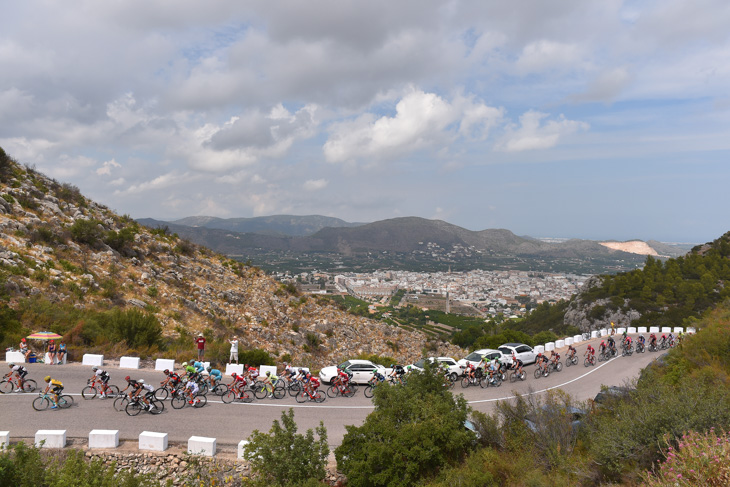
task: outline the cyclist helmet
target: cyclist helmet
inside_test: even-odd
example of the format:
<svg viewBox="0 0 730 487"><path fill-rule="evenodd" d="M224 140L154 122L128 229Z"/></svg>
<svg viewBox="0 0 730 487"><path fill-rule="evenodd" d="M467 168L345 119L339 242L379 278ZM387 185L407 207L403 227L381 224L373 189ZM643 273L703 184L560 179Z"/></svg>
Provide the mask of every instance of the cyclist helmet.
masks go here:
<svg viewBox="0 0 730 487"><path fill-rule="evenodd" d="M390 367L390 368L394 368L395 366L395 364L391 364Z"/></svg>
<svg viewBox="0 0 730 487"><path fill-rule="evenodd" d="M304 373L304 370L301 368L299 368L299 372L300 374Z"/></svg>
<svg viewBox="0 0 730 487"><path fill-rule="evenodd" d="M410 366L412 365L408 365L407 367L407 371L408 369L410 371L412 367Z"/></svg>
<svg viewBox="0 0 730 487"><path fill-rule="evenodd" d="M170 372L169 369L166 369L162 372L166 375L169 375Z"/></svg>
<svg viewBox="0 0 730 487"><path fill-rule="evenodd" d="M98 369L98 367L97 366L93 366L92 369L93 371L97 371Z"/></svg>
<svg viewBox="0 0 730 487"><path fill-rule="evenodd" d="M11 368L15 366L15 363L12 363L12 362L8 364Z"/></svg>
<svg viewBox="0 0 730 487"><path fill-rule="evenodd" d="M465 365L468 367L470 364L469 360L468 362L467 360Z"/></svg>
<svg viewBox="0 0 730 487"><path fill-rule="evenodd" d="M267 377L271 375L271 371L266 371L266 375Z"/></svg>
<svg viewBox="0 0 730 487"><path fill-rule="evenodd" d="M126 376L125 379L125 381L130 382L131 379L130 376Z"/></svg>
<svg viewBox="0 0 730 487"><path fill-rule="evenodd" d="M212 367L209 366L206 368L207 372L211 372L212 368Z"/></svg>
<svg viewBox="0 0 730 487"><path fill-rule="evenodd" d="M237 378L237 373L235 372L234 372L230 375L235 378L236 376Z"/></svg>
<svg viewBox="0 0 730 487"><path fill-rule="evenodd" d="M44 379L45 382L49 382L51 381L51 377L50 376L46 376Z"/></svg>
<svg viewBox="0 0 730 487"><path fill-rule="evenodd" d="M187 367L188 363L187 362L183 362L182 365L183 368Z"/></svg>
<svg viewBox="0 0 730 487"><path fill-rule="evenodd" d="M139 379L137 382L140 384L144 384L145 380L144 382L144 379Z"/></svg>

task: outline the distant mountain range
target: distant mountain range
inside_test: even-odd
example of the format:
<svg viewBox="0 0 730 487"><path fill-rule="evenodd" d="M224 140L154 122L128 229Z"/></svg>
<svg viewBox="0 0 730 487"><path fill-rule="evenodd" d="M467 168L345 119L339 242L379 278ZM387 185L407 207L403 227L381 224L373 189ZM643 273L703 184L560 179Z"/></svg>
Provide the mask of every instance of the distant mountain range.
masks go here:
<svg viewBox="0 0 730 487"><path fill-rule="evenodd" d="M685 254L689 249L660 243L635 241L624 246L589 240L573 239L558 243L518 236L505 228L473 231L442 221L411 217L396 218L366 224L350 223L331 217L278 215L269 217L226 219L207 217L191 217L169 222L140 218L140 223L150 227L167 226L170 230L194 242L232 256L252 259L255 263L273 268L282 266L325 269L335 267L362 270L387 267L420 270L434 270L451 267L456 269L477 268L506 268L584 272L610 272L635 268L643 263L646 255L653 253L662 257L672 257ZM632 253L637 247L641 253ZM633 250L625 253L624 248Z"/></svg>

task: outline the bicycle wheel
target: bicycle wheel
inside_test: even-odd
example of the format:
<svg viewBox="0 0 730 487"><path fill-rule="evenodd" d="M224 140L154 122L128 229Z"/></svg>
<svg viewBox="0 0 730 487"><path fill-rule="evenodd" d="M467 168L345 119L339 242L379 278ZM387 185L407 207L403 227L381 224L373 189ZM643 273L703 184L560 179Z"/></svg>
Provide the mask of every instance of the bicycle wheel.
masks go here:
<svg viewBox="0 0 730 487"><path fill-rule="evenodd" d="M584 361L584 365L585 367L589 367L591 365L591 361L587 358L585 358Z"/></svg>
<svg viewBox="0 0 730 487"><path fill-rule="evenodd" d="M39 397L33 400L32 406L35 410L40 411L42 411L50 407L50 402L51 402L47 397L43 396L39 396Z"/></svg>
<svg viewBox="0 0 730 487"><path fill-rule="evenodd" d="M492 385L496 387L500 387L502 383L502 379L500 375L498 374L494 376L494 380L492 384Z"/></svg>
<svg viewBox="0 0 730 487"><path fill-rule="evenodd" d="M560 372L561 371L563 366L562 367L562 362L559 361L555 366L555 370L558 372Z"/></svg>
<svg viewBox="0 0 730 487"><path fill-rule="evenodd" d="M13 382L7 380L3 380L0 384L0 393L12 393L14 389L14 385Z"/></svg>
<svg viewBox="0 0 730 487"><path fill-rule="evenodd" d="M23 391L27 393L35 391L37 387L36 381L32 379L28 379L26 380L25 380L22 387Z"/></svg>
<svg viewBox="0 0 730 487"><path fill-rule="evenodd" d="M268 394L267 388L265 386L261 386L260 388L258 385L254 391L254 396L258 399L264 399Z"/></svg>
<svg viewBox="0 0 730 487"><path fill-rule="evenodd" d="M328 387L326 391L327 395L331 398L333 398L337 397L340 393L340 392L337 386L333 385L332 385Z"/></svg>
<svg viewBox="0 0 730 487"><path fill-rule="evenodd" d="M229 389L225 394L221 396L221 399L223 403L228 404L232 403L233 401L237 399L237 392L234 391Z"/></svg>
<svg viewBox="0 0 730 487"><path fill-rule="evenodd" d="M196 408L200 408L204 407L207 403L207 396L205 395L196 395L193 399L193 407Z"/></svg>
<svg viewBox="0 0 730 487"><path fill-rule="evenodd" d="M187 400L184 395L180 394L176 394L172 399L171 404L172 408L177 409L181 409L187 404Z"/></svg>
<svg viewBox="0 0 730 487"><path fill-rule="evenodd" d="M58 404L59 408L64 409L66 409L70 407L74 404L74 400L72 396L66 395L61 395L58 399Z"/></svg>
<svg viewBox="0 0 730 487"><path fill-rule="evenodd" d="M286 394L286 392L283 386L276 386L273 391L273 395L275 399L282 399Z"/></svg>
<svg viewBox="0 0 730 487"><path fill-rule="evenodd" d="M148 411L152 414L161 414L164 410L165 406L163 401L160 401L154 398L150 399L150 404L155 406Z"/></svg>
<svg viewBox="0 0 730 487"><path fill-rule="evenodd" d="M538 367L534 370L534 375L535 379L541 378L539 377L543 375L543 374L542 370Z"/></svg>
<svg viewBox="0 0 730 487"><path fill-rule="evenodd" d="M129 401L128 396L124 395L125 396L118 396L114 401L113 406L115 410L120 411L120 412L125 410L126 406Z"/></svg>
<svg viewBox="0 0 730 487"><path fill-rule="evenodd" d="M128 402L125 408L125 412L130 416L135 416L139 415L145 406L144 406L140 403L137 401L133 401L135 402Z"/></svg>
<svg viewBox="0 0 730 487"><path fill-rule="evenodd" d="M297 382L293 383L291 383L288 388L288 392L290 396L294 397L298 395L301 389L300 384Z"/></svg>
<svg viewBox="0 0 730 487"><path fill-rule="evenodd" d="M167 388L163 387L159 387L161 388L156 389L154 393L155 398L158 400L162 401L167 400L169 396L169 392Z"/></svg>
<svg viewBox="0 0 730 487"><path fill-rule="evenodd" d="M317 391L314 397L315 402L320 403L324 401L326 399L326 395L320 391Z"/></svg>
<svg viewBox="0 0 730 487"><path fill-rule="evenodd" d="M119 388L115 385L111 385L107 387L106 392L107 397L115 397L119 396L120 392Z"/></svg>
<svg viewBox="0 0 730 487"><path fill-rule="evenodd" d="M342 393L345 397L352 397L356 394L357 390L355 384L348 384Z"/></svg>
<svg viewBox="0 0 730 487"><path fill-rule="evenodd" d="M469 377L463 377L461 381L461 387L464 388L468 388L470 384L470 380Z"/></svg>
<svg viewBox="0 0 730 487"><path fill-rule="evenodd" d="M374 388L373 386L369 384L364 389L364 394L366 398L372 398L374 394ZM452 384L453 386L453 381Z"/></svg>
<svg viewBox="0 0 730 487"><path fill-rule="evenodd" d="M225 384L218 384L212 391L215 395L219 396L223 396L228 390L228 386Z"/></svg>
<svg viewBox="0 0 730 487"><path fill-rule="evenodd" d="M295 399L297 403L302 403L306 402L309 398L309 396L306 391L302 390L300 393L295 396Z"/></svg>
<svg viewBox="0 0 730 487"><path fill-rule="evenodd" d="M82 397L87 400L92 399L96 397L97 393L96 387L92 386L88 386L84 387L81 392Z"/></svg>
<svg viewBox="0 0 730 487"><path fill-rule="evenodd" d="M253 402L254 399L253 392L250 388L246 387L243 391L240 399L245 403L249 403Z"/></svg>
<svg viewBox="0 0 730 487"><path fill-rule="evenodd" d="M573 365L573 358L569 357L566 360L566 367L571 367L569 366Z"/></svg>

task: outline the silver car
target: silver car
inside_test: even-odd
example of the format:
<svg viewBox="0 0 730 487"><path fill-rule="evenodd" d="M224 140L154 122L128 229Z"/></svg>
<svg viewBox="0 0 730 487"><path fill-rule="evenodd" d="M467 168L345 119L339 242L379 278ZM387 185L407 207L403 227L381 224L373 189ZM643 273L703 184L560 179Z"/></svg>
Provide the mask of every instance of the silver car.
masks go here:
<svg viewBox="0 0 730 487"><path fill-rule="evenodd" d="M531 347L522 343L506 343L497 348L506 356L508 363L512 364L512 356L514 351L517 358L523 362L523 364L531 364L535 362L537 355Z"/></svg>

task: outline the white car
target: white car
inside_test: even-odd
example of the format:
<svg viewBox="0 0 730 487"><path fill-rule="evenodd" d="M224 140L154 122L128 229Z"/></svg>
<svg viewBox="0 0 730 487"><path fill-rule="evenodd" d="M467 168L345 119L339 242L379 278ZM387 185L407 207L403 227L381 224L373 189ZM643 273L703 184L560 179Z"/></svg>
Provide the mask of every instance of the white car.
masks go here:
<svg viewBox="0 0 730 487"><path fill-rule="evenodd" d="M319 374L320 380L324 383L330 384L332 380L337 374L337 367L343 370L347 369L353 374L352 381L363 385L372 379L374 370L378 370L381 375L386 375L391 371L381 365L375 364L368 360L353 359L344 362L338 366L328 366L320 370Z"/></svg>
<svg viewBox="0 0 730 487"><path fill-rule="evenodd" d="M507 357L504 353L499 350L489 349L480 349L471 353L466 357L458 361L459 366L466 367L467 362L476 366L484 357L488 362L498 358L503 363L509 363L512 359Z"/></svg>
<svg viewBox="0 0 730 487"><path fill-rule="evenodd" d="M535 363L537 355L531 347L525 344L519 343L506 343L497 348L506 356L508 363L512 364L512 356L513 352L516 354L517 358L523 362L524 365Z"/></svg>
<svg viewBox="0 0 730 487"><path fill-rule="evenodd" d="M427 360L433 363L435 361L448 365L449 373L453 381L463 374L463 368L455 359L448 357L429 357L426 359L422 359L418 361L411 365L411 367L417 370L422 371Z"/></svg>

